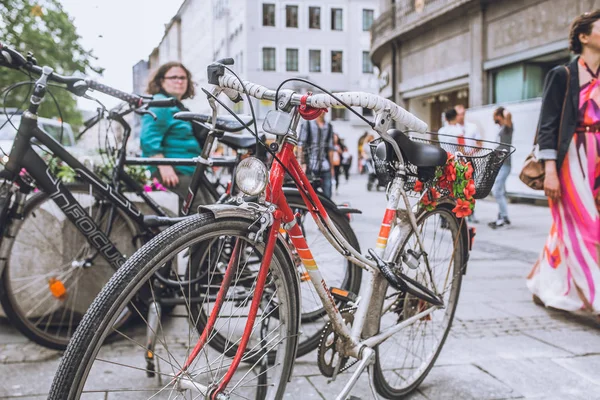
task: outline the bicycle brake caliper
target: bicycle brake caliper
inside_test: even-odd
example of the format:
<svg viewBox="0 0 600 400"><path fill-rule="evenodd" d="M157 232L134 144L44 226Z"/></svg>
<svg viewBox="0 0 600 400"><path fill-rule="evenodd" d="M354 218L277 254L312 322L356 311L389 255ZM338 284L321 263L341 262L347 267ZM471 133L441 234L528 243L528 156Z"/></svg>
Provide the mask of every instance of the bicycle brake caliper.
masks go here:
<svg viewBox="0 0 600 400"><path fill-rule="evenodd" d="M267 207L265 207L255 203L245 203L243 206L253 211L259 211L260 215L258 218L250 227L254 226L256 223L261 225L256 233L252 232L249 233L248 237L256 243L257 242L262 243L264 240L264 234L267 229L273 224L274 220L273 214L276 210L275 206L271 204Z"/></svg>

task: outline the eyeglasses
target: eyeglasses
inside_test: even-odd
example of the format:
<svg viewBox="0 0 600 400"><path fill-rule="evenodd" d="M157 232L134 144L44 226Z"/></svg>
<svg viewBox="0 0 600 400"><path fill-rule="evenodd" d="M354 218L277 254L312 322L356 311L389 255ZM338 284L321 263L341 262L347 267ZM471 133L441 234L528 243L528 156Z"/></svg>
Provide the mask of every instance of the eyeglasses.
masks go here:
<svg viewBox="0 0 600 400"><path fill-rule="evenodd" d="M187 77L185 76L171 76L169 77L165 77L162 79L173 81L187 81Z"/></svg>

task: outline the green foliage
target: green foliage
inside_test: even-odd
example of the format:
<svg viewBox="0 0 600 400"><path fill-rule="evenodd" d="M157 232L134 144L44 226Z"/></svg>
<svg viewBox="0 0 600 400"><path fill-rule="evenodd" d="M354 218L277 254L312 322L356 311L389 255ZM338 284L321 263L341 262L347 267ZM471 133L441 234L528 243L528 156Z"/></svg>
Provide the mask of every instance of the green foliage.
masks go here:
<svg viewBox="0 0 600 400"><path fill-rule="evenodd" d="M47 65L53 68L57 73L69 75L79 72L84 75L89 69L102 74L102 69L94 67L89 63L94 57L91 51L87 51L79 44L80 38L71 19L58 0L0 0L0 14L2 21L0 25L0 37L3 42L25 55L28 51L32 51L39 65ZM76 107L76 101L73 95L61 89L50 88L60 106L62 114L64 120L75 126L81 125L82 117ZM17 82L28 80L28 77L21 72L2 67L0 75L0 91ZM12 92L7 99L6 107L20 107L27 99L29 87L26 86ZM39 111L39 115L43 117L59 117L56 106L48 94Z"/></svg>

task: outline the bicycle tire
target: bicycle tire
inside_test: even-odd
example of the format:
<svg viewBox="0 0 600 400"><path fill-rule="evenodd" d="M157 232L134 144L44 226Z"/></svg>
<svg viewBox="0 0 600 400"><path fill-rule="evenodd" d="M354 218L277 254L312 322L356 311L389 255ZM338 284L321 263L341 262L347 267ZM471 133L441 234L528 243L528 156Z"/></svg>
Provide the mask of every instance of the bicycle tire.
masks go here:
<svg viewBox="0 0 600 400"><path fill-rule="evenodd" d="M107 336L112 333L113 325L121 308L126 307L147 283L155 271L184 250L197 246L199 241L230 234L234 232L245 237L249 231L257 231L257 227L252 225L252 221L231 218L215 219L211 212L195 215L167 229L152 239L139 250L121 267L104 288L88 310L66 350L53 381L48 398L51 400L78 399L83 390L83 385L90 374L93 362ZM270 391L268 399L281 399L293 368L299 321L298 304L299 289L297 279L289 266L292 262L282 244L278 242L274 250L270 271L274 274L278 290L282 290L281 312L285 315L285 335L279 345L283 350L283 355L278 356L278 362L268 369L281 366L274 378L274 390L272 386L260 385ZM263 398L266 394L258 387L256 397ZM148 381L142 381L141 386L146 387ZM130 396L134 393L127 387Z"/></svg>
<svg viewBox="0 0 600 400"><path fill-rule="evenodd" d="M299 338L297 358L305 355L318 348L322 334L322 330L328 322L325 310L316 293L311 281L301 282L301 304L304 309L307 299L314 298L321 308L309 313L301 312L301 327L302 333ZM339 255L340 261L343 261L343 268L346 273L343 278L337 287L355 294L359 293L362 277L362 270L358 265L354 264L343 258L329 243L315 226L312 233L319 237L330 252ZM326 208L330 219L343 236L356 250L360 252L358 241L347 217L334 210ZM288 203L293 211L305 212L304 217L314 224L307 207L301 199L294 199L291 195L288 199ZM237 347L233 347L227 350L224 345L226 339L215 334L212 344L216 350L230 356L236 353ZM323 255L318 252L322 248L312 241L313 236L309 235L306 239L318 262ZM321 265L322 274L332 274L331 264L327 265ZM208 320L206 315L201 313L199 320L204 323ZM333 281L330 276L323 276L328 285ZM304 266L298 261L300 271L305 270ZM346 306L337 301L338 308ZM248 362L252 362L253 358L248 358ZM192 263L193 266L199 263ZM308 324L312 324L309 329Z"/></svg>
<svg viewBox="0 0 600 400"><path fill-rule="evenodd" d="M450 330L458 302L463 273L467 261L465 255L465 240L460 222L446 205L441 205L431 211L425 211L416 221L422 233L425 249L431 261L438 259L438 255L427 245L431 236L439 248L454 242L453 254L448 260L444 259L439 265L443 265L449 260L452 266L452 278L449 288L441 293L448 292L445 309L436 310L400 331L396 335L403 335L400 340L407 337L407 343L394 341L394 335L377 347L374 371L374 385L380 395L386 398L399 399L415 390L427 376L440 353ZM396 296L397 308L388 303L388 309L399 318L407 318L425 310L426 303L404 292ZM401 247L417 248L414 231L412 230ZM414 349L410 346L417 337L422 350L428 352L425 357L419 357L416 353L419 349ZM439 317L445 324L439 340L433 331ZM424 362L404 368L409 357L413 355ZM430 332L434 339L430 352L425 343ZM418 277L420 268L413 270L404 267L405 273L413 273ZM452 235L449 240L443 241L443 232L448 232ZM412 331L415 325L424 328L422 333ZM448 283L449 270L445 275L439 275ZM402 368L398 368L397 363L403 361ZM384 359L389 360L389 364L383 365ZM434 272L428 276L439 276ZM395 260L400 266L403 261ZM402 348L406 354L402 356ZM397 383L390 383L393 379ZM430 225L427 221L433 221ZM383 314L381 320L385 320Z"/></svg>
<svg viewBox="0 0 600 400"><path fill-rule="evenodd" d="M16 232L8 250L6 262L0 281L0 302L8 319L13 326L29 339L42 346L58 350L64 350L80 319L92 302L95 296L114 273L114 269L99 256L95 257L94 265L90 267L67 268L68 272L53 269L56 262L64 262L63 266L71 262L70 256L87 248L93 253L86 239L66 218L45 192L39 192L32 195L24 204L23 222ZM137 231L134 223L123 213L115 208L110 237L114 240L115 236L124 232L124 236L133 238L129 244L122 240L114 241L121 250L125 250L129 256L138 248ZM105 223L109 205L101 205L102 198L90 190L86 184L68 184L68 188L74 195L85 201L93 212L96 222ZM48 279L51 275L58 280L64 288L66 294L63 299L56 296L58 292L53 294ZM39 239L43 248L34 247ZM39 287L38 295L31 291ZM82 280L82 275L92 279ZM73 275L77 277L67 282ZM61 320L52 320L55 316ZM125 317L120 323L126 323ZM69 271L76 271L69 276ZM58 279L62 274L66 277ZM42 308L37 310L31 307Z"/></svg>

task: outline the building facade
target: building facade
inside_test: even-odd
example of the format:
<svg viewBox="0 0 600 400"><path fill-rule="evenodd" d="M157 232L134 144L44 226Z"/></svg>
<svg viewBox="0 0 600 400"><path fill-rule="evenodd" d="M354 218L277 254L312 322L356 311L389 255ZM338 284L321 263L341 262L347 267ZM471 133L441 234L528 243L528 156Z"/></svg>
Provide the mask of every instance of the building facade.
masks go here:
<svg viewBox="0 0 600 400"><path fill-rule="evenodd" d="M513 174L509 180L509 192L531 195L536 194L518 181L518 171L525 157L531 149L536 127L545 75L552 67L569 62L568 40L569 24L577 15L600 7L600 1L588 0L379 0L381 14L372 27L371 52L373 63L380 68L380 94L397 102L427 122L432 130L441 128L443 111L457 104L462 104L470 108L466 117L478 125L486 139L494 140L497 132L492 120L493 109L501 104L513 112L515 123L514 143L517 148L513 161Z"/></svg>
<svg viewBox="0 0 600 400"><path fill-rule="evenodd" d="M314 0L216 0L210 1L186 0L170 23L161 42L148 58L146 72L141 68L134 68L134 82L145 80L161 63L178 59L192 72L196 85L196 97L185 104L196 112L209 112L209 107L201 88L209 89L206 76L206 66L215 60L227 57L233 58L235 62L233 69L243 78L275 89L285 79L296 77L311 81L331 91L347 91L358 90L378 93L378 72L372 65L370 55L370 30L373 20L378 17L378 2L366 0L332 0L325 3ZM352 152L356 153L358 139L368 127L356 116L344 109L329 110L327 118L332 121L335 130L345 141ZM254 101L254 108L260 121L273 106L270 102ZM304 92L317 89L308 84L296 81L288 83L285 87ZM238 112L250 113L248 104L238 104L233 108ZM143 71L145 76L135 77L136 71ZM356 110L368 115L368 110Z"/></svg>

